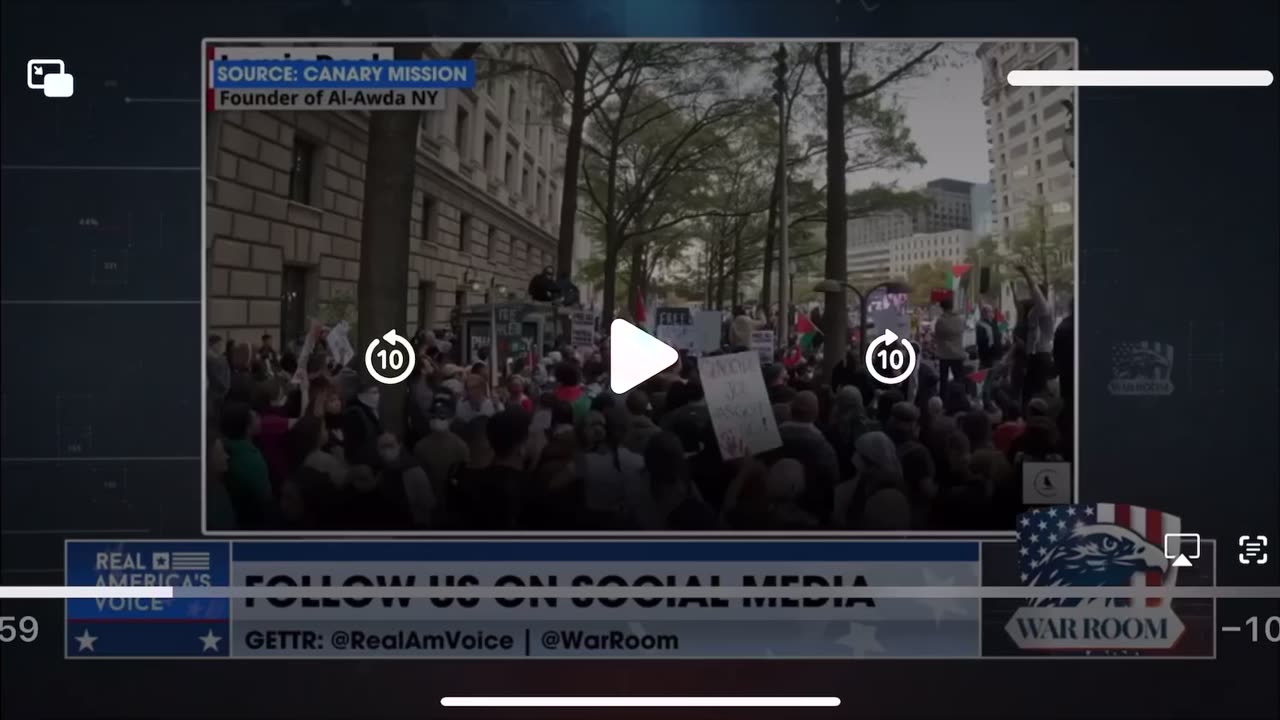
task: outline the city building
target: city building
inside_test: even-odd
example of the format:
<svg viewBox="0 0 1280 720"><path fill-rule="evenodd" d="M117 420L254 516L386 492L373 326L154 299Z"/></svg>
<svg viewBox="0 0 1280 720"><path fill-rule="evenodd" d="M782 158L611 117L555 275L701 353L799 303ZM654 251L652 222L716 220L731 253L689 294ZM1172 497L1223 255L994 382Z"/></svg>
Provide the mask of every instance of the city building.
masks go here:
<svg viewBox="0 0 1280 720"><path fill-rule="evenodd" d="M889 260L889 275L895 278L909 278L911 273L917 266L933 264L941 261L951 265L963 263L969 250L976 244L977 237L973 231L968 229L958 229L932 233L918 233L892 242Z"/></svg>
<svg viewBox="0 0 1280 720"><path fill-rule="evenodd" d="M970 229L979 237L992 235L992 215L993 187L991 183L974 184L971 190L971 199L970 203L972 216Z"/></svg>
<svg viewBox="0 0 1280 720"><path fill-rule="evenodd" d="M878 240L857 245L850 243L847 254L847 268L849 280L855 287L867 288L891 279L891 257L894 240Z"/></svg>
<svg viewBox="0 0 1280 720"><path fill-rule="evenodd" d="M309 316L329 322L355 317L365 193L377 184L366 176L368 112L221 111L207 114L206 219L208 331L249 342L268 332L286 342L305 333ZM555 99L536 72L512 72L484 79L476 89L446 92L446 108L421 113L410 230L407 312L402 334L447 326L453 308L510 293L523 298L532 275L555 263L564 151ZM522 55L515 60L561 76L566 72L553 48L512 45L508 51ZM428 54L444 55L449 47L439 43Z"/></svg>
<svg viewBox="0 0 1280 720"><path fill-rule="evenodd" d="M984 67L984 101L990 149L992 196L992 233L1006 249L1009 233L1024 226L1030 212L1037 203L1044 203L1050 228L1074 224L1075 176L1068 154L1073 144L1067 136L1070 114L1066 103L1074 103L1073 88L1011 87L1006 80L1007 72L1018 69L1064 70L1076 67L1075 42L1002 42L980 44L977 54Z"/></svg>
<svg viewBox="0 0 1280 720"><path fill-rule="evenodd" d="M868 287L892 278L906 277L893 269L904 265L904 258L918 256L923 249L905 250L904 241L914 237L956 230L972 230L975 221L990 204L989 198L984 199L980 190L984 185L954 179L943 178L933 180L914 190L927 198L928 202L916 211L895 211L849 221L847 263L850 280L856 287Z"/></svg>

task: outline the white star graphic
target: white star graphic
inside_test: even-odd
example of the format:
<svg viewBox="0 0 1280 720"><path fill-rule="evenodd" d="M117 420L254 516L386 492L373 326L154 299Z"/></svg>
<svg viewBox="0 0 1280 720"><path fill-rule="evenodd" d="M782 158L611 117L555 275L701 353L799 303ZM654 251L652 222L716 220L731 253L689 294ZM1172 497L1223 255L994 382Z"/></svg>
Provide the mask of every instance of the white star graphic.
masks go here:
<svg viewBox="0 0 1280 720"><path fill-rule="evenodd" d="M1087 516L1091 517L1094 515L1094 511L1092 507L1089 507L1085 509L1084 514Z"/></svg>
<svg viewBox="0 0 1280 720"><path fill-rule="evenodd" d="M940 625L947 612L962 617L968 614L957 598L935 597L937 598L917 598L918 601L932 609L936 627ZM923 572L925 586L932 587L951 587L955 585L955 578L948 578L944 580L933 573L931 569L925 568Z"/></svg>
<svg viewBox="0 0 1280 720"><path fill-rule="evenodd" d="M1047 513L1050 518L1053 518L1057 516L1057 509L1055 508L1050 508Z"/></svg>
<svg viewBox="0 0 1280 720"><path fill-rule="evenodd" d="M1021 547L1020 549L1019 547L1019 553L1021 556L1025 556L1029 554L1029 550L1025 547Z"/></svg>
<svg viewBox="0 0 1280 720"><path fill-rule="evenodd" d="M90 634L87 628L85 628L81 635L73 638L79 643L78 652L95 652L96 650L94 644L98 638Z"/></svg>
<svg viewBox="0 0 1280 720"><path fill-rule="evenodd" d="M1059 537L1055 534L1050 534L1048 537L1048 542L1052 543L1056 543L1058 538Z"/></svg>
<svg viewBox="0 0 1280 720"><path fill-rule="evenodd" d="M1064 529L1066 526L1066 521L1064 520L1059 520L1057 524L1058 529Z"/></svg>
<svg viewBox="0 0 1280 720"><path fill-rule="evenodd" d="M1076 511L1074 507L1069 506L1065 508L1065 511L1068 516L1074 516L1074 515Z"/></svg>
<svg viewBox="0 0 1280 720"><path fill-rule="evenodd" d="M836 644L843 645L849 648L855 657L864 657L872 652L881 653L886 652L876 637L877 630L875 626L856 623L849 623L849 633L836 640Z"/></svg>
<svg viewBox="0 0 1280 720"><path fill-rule="evenodd" d="M1029 542L1032 544L1036 544L1039 542L1038 535L1034 534L1032 534L1029 538Z"/></svg>
<svg viewBox="0 0 1280 720"><path fill-rule="evenodd" d="M202 652L213 651L219 651L218 644L223 638L214 634L211 627L205 635L197 638L202 644Z"/></svg>
<svg viewBox="0 0 1280 720"><path fill-rule="evenodd" d="M1020 519L1019 524L1024 527L1028 526L1030 522L1029 518L1025 517L1024 517Z"/></svg>
<svg viewBox="0 0 1280 720"><path fill-rule="evenodd" d="M1024 583L1028 580L1029 576L1029 575L1025 573L1021 573L1020 576L1021 581Z"/></svg>
<svg viewBox="0 0 1280 720"><path fill-rule="evenodd" d="M1050 548L1043 546L1039 548L1038 552L1041 557L1046 556Z"/></svg>
<svg viewBox="0 0 1280 720"><path fill-rule="evenodd" d="M1038 529L1042 530L1046 530L1048 526L1046 522L1042 521L1038 524Z"/></svg>

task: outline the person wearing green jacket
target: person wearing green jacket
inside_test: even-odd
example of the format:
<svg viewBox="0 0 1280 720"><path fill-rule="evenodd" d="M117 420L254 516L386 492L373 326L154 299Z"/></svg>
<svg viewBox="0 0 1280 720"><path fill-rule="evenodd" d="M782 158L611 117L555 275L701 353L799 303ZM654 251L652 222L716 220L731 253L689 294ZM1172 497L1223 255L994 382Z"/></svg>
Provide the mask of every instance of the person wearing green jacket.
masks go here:
<svg viewBox="0 0 1280 720"><path fill-rule="evenodd" d="M220 424L223 438L223 444L227 457L225 483L239 529L263 529L269 527L274 515L274 500L266 460L252 440L258 425L258 418L247 403L232 402L224 407Z"/></svg>

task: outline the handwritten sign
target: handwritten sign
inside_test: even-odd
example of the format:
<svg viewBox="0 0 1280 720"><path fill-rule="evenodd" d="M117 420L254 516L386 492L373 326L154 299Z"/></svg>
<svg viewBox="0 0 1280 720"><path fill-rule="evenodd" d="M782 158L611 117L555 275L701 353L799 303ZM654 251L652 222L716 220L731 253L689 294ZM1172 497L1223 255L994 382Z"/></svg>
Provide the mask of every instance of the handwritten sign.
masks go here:
<svg viewBox="0 0 1280 720"><path fill-rule="evenodd" d="M751 339L751 349L756 351L760 358L760 363L765 364L772 362L774 347L775 334L773 330L758 330L752 332Z"/></svg>
<svg viewBox="0 0 1280 720"><path fill-rule="evenodd" d="M764 383L758 354L752 351L727 355L706 357L699 360L699 372L707 405L723 459L734 459L771 450L782 444Z"/></svg>

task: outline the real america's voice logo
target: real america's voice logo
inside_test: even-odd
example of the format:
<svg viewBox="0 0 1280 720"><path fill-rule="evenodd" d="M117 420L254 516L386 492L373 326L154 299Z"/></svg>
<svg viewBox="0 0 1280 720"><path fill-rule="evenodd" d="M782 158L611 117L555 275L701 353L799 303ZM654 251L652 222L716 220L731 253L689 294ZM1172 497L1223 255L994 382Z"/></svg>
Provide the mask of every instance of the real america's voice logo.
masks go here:
<svg viewBox="0 0 1280 720"><path fill-rule="evenodd" d="M1073 587L1169 587L1177 585L1177 569L1166 556L1164 534L1180 532L1181 522L1177 516L1132 505L1100 503L1051 506L1022 513L1017 520L1020 581L1030 587L1068 586ZM1019 649L1030 650L1099 652L1106 654L1140 654L1144 651L1168 650L1178 642L1186 628L1165 598L1037 598L1015 611L1005 628Z"/></svg>

